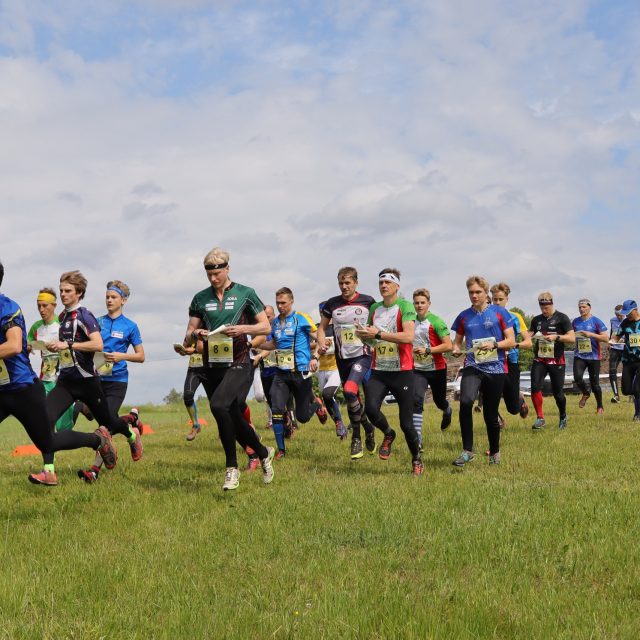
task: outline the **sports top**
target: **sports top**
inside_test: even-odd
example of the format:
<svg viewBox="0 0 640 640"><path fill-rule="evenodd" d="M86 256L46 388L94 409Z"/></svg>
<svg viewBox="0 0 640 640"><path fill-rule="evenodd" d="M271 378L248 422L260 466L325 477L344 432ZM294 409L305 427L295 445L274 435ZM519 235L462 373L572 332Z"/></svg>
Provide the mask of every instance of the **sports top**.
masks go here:
<svg viewBox="0 0 640 640"><path fill-rule="evenodd" d="M282 320L277 315L272 322L272 333L276 348L277 370L305 372L309 372L309 363L311 359L311 333L316 332L317 326L307 314L293 310L288 316Z"/></svg>
<svg viewBox="0 0 640 640"><path fill-rule="evenodd" d="M73 310L63 310L59 317L60 324L59 335L59 340L70 344L90 341L89 335L95 332L100 332L100 327L94 315L84 307L80 306ZM92 377L97 375L93 362L94 352L87 352L75 351L71 347L58 352L59 358L59 368L58 381L73 380Z"/></svg>
<svg viewBox="0 0 640 640"><path fill-rule="evenodd" d="M0 393L6 393L24 388L34 383L37 377L31 366L27 351L27 333L23 314L18 304L3 294L0 294L0 345L7 342L6 335L9 330L14 327L20 328L22 332L22 351L15 356L0 358Z"/></svg>
<svg viewBox="0 0 640 640"><path fill-rule="evenodd" d="M334 327L330 324L327 328L325 334L330 343L326 353L320 355L318 371L330 371L337 370L337 366L335 354L335 344Z"/></svg>
<svg viewBox="0 0 640 640"><path fill-rule="evenodd" d="M554 311L552 315L547 318L542 313L536 316L532 319L530 330L533 334L540 333L544 335L563 335L572 330L572 325L570 320L567 315L558 311ZM534 360L548 364L565 365L564 348L563 343L556 341L552 342L541 339L542 340L533 339Z"/></svg>
<svg viewBox="0 0 640 640"><path fill-rule="evenodd" d="M403 322L415 322L416 318L415 308L411 302L403 298L397 298L397 300L389 306L385 306L383 301L375 302L371 307L369 311L368 323L384 332L396 333L401 332ZM382 340L376 340L374 344L372 366L372 371L401 371L412 370L414 366L412 344L400 344Z"/></svg>
<svg viewBox="0 0 640 640"><path fill-rule="evenodd" d="M224 290L223 299L219 300L215 290L210 286L195 295L189 307L189 316L201 319L203 328L213 331L223 325L256 324L256 315L264 310L265 306L252 288L233 282ZM233 337L221 333L210 336L206 342L203 356L207 367L227 367L250 362L250 350L245 334Z"/></svg>
<svg viewBox="0 0 640 640"><path fill-rule="evenodd" d="M622 356L623 363L633 363L640 362L640 320L633 321L628 318L624 318L619 325L616 335L624 337L624 350Z"/></svg>
<svg viewBox="0 0 640 640"><path fill-rule="evenodd" d="M498 342L504 338L504 333L507 328L513 328L513 320L509 312L501 306L490 304L482 311L477 311L470 307L462 311L453 322L452 329L460 336L464 336L467 352L464 363L464 367L472 367L489 374L501 374L506 372L507 365L504 350L495 348L487 350L479 347L486 342Z"/></svg>
<svg viewBox="0 0 640 640"><path fill-rule="evenodd" d="M413 345L415 347L427 347L431 348L439 345L443 342L442 338L448 337L450 332L444 320L429 311L423 320L419 320L416 316L415 327L415 335ZM413 353L415 370L428 371L447 369L446 361L442 353L419 356Z"/></svg>
<svg viewBox="0 0 640 640"><path fill-rule="evenodd" d="M600 342L592 338L576 336L575 351L575 357L587 360L601 360L602 356ZM584 321L580 315L572 321L572 326L575 332L582 331L587 331L599 334L606 334L607 330L606 326L603 321L593 315Z"/></svg>
<svg viewBox="0 0 640 640"><path fill-rule="evenodd" d="M521 314L517 312L509 310L509 312L514 322L514 331L516 339L519 335L528 331L526 323ZM515 348L508 351L508 362L515 364L519 363L519 358L520 354L519 349Z"/></svg>
<svg viewBox="0 0 640 640"><path fill-rule="evenodd" d="M339 359L346 359L360 357L364 355L370 355L370 348L361 341L355 334L354 330L356 324L366 324L371 306L376 302L373 297L356 292L353 298L347 302L342 296L331 297L325 304L321 312L324 317L332 320L334 328L335 346L335 357Z"/></svg>
<svg viewBox="0 0 640 640"><path fill-rule="evenodd" d="M59 341L59 329L60 325L58 316L54 314L52 321L46 325L42 319L35 322L28 331L28 342L37 340L46 343ZM44 349L41 352L41 364L40 379L49 382L55 382L57 379L57 371L59 358L57 353Z"/></svg>
<svg viewBox="0 0 640 640"><path fill-rule="evenodd" d="M122 314L113 319L107 314L97 319L100 326L105 352L113 352L126 353L130 345L135 347L143 343L142 341L139 329L136 323ZM104 380L119 382L128 382L128 371L127 362L123 360L113 364L110 374L99 371Z"/></svg>
<svg viewBox="0 0 640 640"><path fill-rule="evenodd" d="M614 336L617 335L617 331L621 322L615 314L610 321L611 330L610 328L610 336ZM624 343L616 343L618 344L609 345L609 349L620 350L624 349Z"/></svg>

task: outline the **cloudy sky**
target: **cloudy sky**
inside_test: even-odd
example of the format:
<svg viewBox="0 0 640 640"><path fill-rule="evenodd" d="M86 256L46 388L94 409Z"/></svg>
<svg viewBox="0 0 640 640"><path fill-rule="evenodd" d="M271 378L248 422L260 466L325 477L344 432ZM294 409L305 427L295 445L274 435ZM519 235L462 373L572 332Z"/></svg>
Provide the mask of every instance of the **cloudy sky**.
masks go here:
<svg viewBox="0 0 640 640"><path fill-rule="evenodd" d="M2 221L0 256L7 270L2 291L22 304L28 323L36 320L35 296L39 286L55 286L62 271L78 268L90 279L86 305L97 313L104 313L104 284L111 278L123 279L133 289L127 312L141 326L148 362L132 366L128 402L160 401L173 386L181 389L186 363L171 351L171 343L182 338L192 293L206 286L201 257L216 244L232 252L232 277L255 288L267 303L280 285L292 287L299 310L314 311L318 301L336 293L335 271L346 263L358 267L362 291L377 294L377 271L387 265L401 269L405 293L424 285L432 291L433 310L449 321L468 304L463 280L472 272L512 285L511 302L533 313L538 291L551 289L559 309L575 317L578 297L591 297L595 314L608 321L615 303L637 295L637 204L640 198L640 7L636 0L426 0L272 1L126 0L0 0L0 213Z"/></svg>

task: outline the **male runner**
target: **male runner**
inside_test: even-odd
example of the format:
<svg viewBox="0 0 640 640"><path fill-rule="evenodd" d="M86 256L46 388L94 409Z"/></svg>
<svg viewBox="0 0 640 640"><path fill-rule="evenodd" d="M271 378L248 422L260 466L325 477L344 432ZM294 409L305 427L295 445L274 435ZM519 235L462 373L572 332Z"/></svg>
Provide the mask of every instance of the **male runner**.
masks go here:
<svg viewBox="0 0 640 640"><path fill-rule="evenodd" d="M576 339L573 366L574 382L582 394L579 404L579 408L584 408L592 391L595 397L597 406L596 414L603 414L602 392L599 380L600 368L600 362L602 357L601 344L608 341L606 326L603 321L592 315L590 299L583 298L578 303L579 316L572 321L572 325ZM584 381L584 374L586 368L588 370L590 389Z"/></svg>
<svg viewBox="0 0 640 640"><path fill-rule="evenodd" d="M564 343L574 343L575 337L571 322L567 315L555 310L551 292L546 291L539 294L538 301L542 313L533 318L530 329L526 336L533 339L534 359L531 370L531 397L537 415L536 420L532 428L539 431L545 424L542 389L545 376L549 375L555 401L559 411L559 430L567 427L566 400L564 392L565 368Z"/></svg>
<svg viewBox="0 0 640 640"><path fill-rule="evenodd" d="M611 399L611 403L619 403L619 394L617 376L617 370L622 358L624 347L624 343L614 343L609 345L609 379L613 395ZM620 324L624 318L621 312L622 308L621 303L614 308L614 315L610 321L610 339L616 336Z"/></svg>
<svg viewBox="0 0 640 640"><path fill-rule="evenodd" d="M637 304L634 300L625 300L620 311L624 318L617 330L615 340L624 342L624 348L622 356L623 367L622 371L621 388L624 396L633 396L635 409L633 421L640 421L640 315Z"/></svg>
<svg viewBox="0 0 640 640"><path fill-rule="evenodd" d="M365 445L368 452L373 455L376 449L374 428L367 420L360 397L360 387L368 377L371 366L371 349L355 333L355 327L366 324L371 306L375 303L373 297L357 292L358 274L356 268L347 266L339 269L337 277L341 295L329 298L322 309L320 323L317 332L319 354L325 354L329 347L326 333L330 324L334 327L335 356L352 430L352 436L350 456L353 461L364 457L361 437L361 425L365 431Z"/></svg>

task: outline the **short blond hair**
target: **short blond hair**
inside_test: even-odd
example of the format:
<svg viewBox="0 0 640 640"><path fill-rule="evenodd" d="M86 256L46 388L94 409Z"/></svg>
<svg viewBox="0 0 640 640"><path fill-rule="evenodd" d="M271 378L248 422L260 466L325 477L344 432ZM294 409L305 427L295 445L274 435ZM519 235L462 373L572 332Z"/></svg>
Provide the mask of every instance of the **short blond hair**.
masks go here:
<svg viewBox="0 0 640 640"><path fill-rule="evenodd" d="M476 284L480 286L486 292L484 293L489 293L489 284L488 280L481 276L477 275L472 275L467 278L466 283L467 290L472 284Z"/></svg>
<svg viewBox="0 0 640 640"><path fill-rule="evenodd" d="M418 297L416 296L421 296L425 297L429 302L430 300L430 291L425 288L417 288L413 293L413 298Z"/></svg>
<svg viewBox="0 0 640 640"><path fill-rule="evenodd" d="M75 271L64 272L60 278L60 284L67 283L73 285L76 292L83 300L88 284L87 280L79 270L73 270Z"/></svg>
<svg viewBox="0 0 640 640"><path fill-rule="evenodd" d="M499 291L505 294L507 298L509 297L511 290L508 284L504 283L505 282L501 282L493 285L490 290L492 294L496 294Z"/></svg>
<svg viewBox="0 0 640 640"><path fill-rule="evenodd" d="M106 286L107 290L108 290L114 287L122 291L122 298L128 299L130 295L130 289L127 284L119 280L113 280L108 282Z"/></svg>
<svg viewBox="0 0 640 640"><path fill-rule="evenodd" d="M224 250L219 247L215 247L205 255L203 262L205 266L209 265L228 264L230 256L228 252Z"/></svg>
<svg viewBox="0 0 640 640"><path fill-rule="evenodd" d="M549 300L553 301L553 297L552 293L548 291L545 291L538 294L538 300Z"/></svg>

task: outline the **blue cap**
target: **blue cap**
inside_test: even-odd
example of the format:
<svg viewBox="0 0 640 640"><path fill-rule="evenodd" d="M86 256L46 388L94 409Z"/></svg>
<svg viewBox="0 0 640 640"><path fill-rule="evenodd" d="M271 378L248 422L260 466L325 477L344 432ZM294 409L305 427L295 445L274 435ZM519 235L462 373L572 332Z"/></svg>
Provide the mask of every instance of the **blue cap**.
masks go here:
<svg viewBox="0 0 640 640"><path fill-rule="evenodd" d="M638 308L636 301L630 299L623 302L622 309L618 312L624 316L628 316L633 310Z"/></svg>

